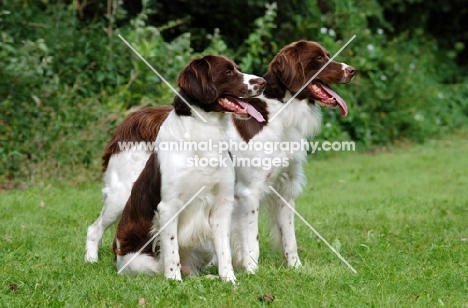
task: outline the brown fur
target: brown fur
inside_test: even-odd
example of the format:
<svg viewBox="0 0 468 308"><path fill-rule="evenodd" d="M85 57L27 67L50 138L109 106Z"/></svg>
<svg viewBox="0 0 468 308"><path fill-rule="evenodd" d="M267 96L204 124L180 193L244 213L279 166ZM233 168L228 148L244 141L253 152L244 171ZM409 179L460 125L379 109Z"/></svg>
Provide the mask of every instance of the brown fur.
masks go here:
<svg viewBox="0 0 468 308"><path fill-rule="evenodd" d="M150 240L151 236L149 232L152 227L152 220L157 207L161 199L160 186L161 188L161 175L157 155L154 151L148 160L144 169L133 186L132 192L122 214L121 220L118 225L116 235L113 244L113 250L116 255L124 255L129 253L138 251L142 247ZM151 250L152 245L147 245L142 252L147 254L156 255ZM119 239L120 249L117 248L115 239Z"/></svg>
<svg viewBox="0 0 468 308"><path fill-rule="evenodd" d="M223 112L227 111L216 101L220 98L229 96L242 97L248 94L248 87L242 83L243 77L241 73L234 70L240 68L231 60L225 57L208 55L200 59L192 60L188 66L181 71L178 77L178 84L181 89L180 94L186 101L192 105L196 105L207 112ZM173 103L176 114L184 116L191 116L191 110L183 100L176 96Z"/></svg>
<svg viewBox="0 0 468 308"><path fill-rule="evenodd" d="M270 68L264 77L267 81L268 85L263 94L269 98L275 98L283 101L287 89L294 94L322 68L330 59L330 54L319 43L301 40L286 46L277 54L270 64ZM327 84L334 84L341 83L342 73L342 64L332 61L320 73L312 82L320 81ZM301 99L308 98L312 100L316 99L306 88L296 98ZM349 67L350 70L354 72L354 68Z"/></svg>
<svg viewBox="0 0 468 308"><path fill-rule="evenodd" d="M112 155L120 153L121 151L118 144L120 142L154 142L158 134L160 127L169 114L173 107L169 105L163 106L148 107L130 114L117 128L114 134L107 144L102 159L102 172L106 172L109 161Z"/></svg>
<svg viewBox="0 0 468 308"><path fill-rule="evenodd" d="M178 77L178 84L180 88L185 90L193 98L206 105L215 103L219 97L223 97L225 93L239 93L241 97L247 93L247 86L242 84L243 78L241 74L234 71L235 68L240 69L234 62L224 57L212 56L205 56L204 58L192 61L188 66L181 71Z"/></svg>

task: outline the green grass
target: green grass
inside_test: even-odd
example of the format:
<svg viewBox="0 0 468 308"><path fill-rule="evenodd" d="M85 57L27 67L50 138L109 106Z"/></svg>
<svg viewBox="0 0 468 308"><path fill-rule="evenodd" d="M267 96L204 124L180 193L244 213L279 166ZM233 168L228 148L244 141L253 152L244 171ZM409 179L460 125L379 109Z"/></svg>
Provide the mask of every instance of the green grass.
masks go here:
<svg viewBox="0 0 468 308"><path fill-rule="evenodd" d="M318 159L307 164L308 185L297 203L298 210L321 234L338 248L343 256L357 269L358 274L354 274L299 220L295 220L301 259L305 265L302 270L292 270L285 267L279 254L270 247L267 238L267 230L262 220L260 270L256 276L237 272L238 284L234 289L231 284L204 278L186 279L182 282L167 281L159 277L153 278L143 277L130 278L116 274L110 246L114 230L106 232L100 252L100 263L87 265L83 260L86 228L97 216L101 208L100 183L90 183L76 187L66 183L38 185L23 191L17 190L0 193L0 307L138 307L139 298L144 298L148 307L260 307L267 304L258 301L258 295L271 292L276 298L270 307L436 307L444 305L448 307L468 307L468 149L466 138L455 138L451 140L429 142L424 145L409 146L378 154L339 153L326 159ZM10 285L17 285L17 290L11 290Z"/></svg>

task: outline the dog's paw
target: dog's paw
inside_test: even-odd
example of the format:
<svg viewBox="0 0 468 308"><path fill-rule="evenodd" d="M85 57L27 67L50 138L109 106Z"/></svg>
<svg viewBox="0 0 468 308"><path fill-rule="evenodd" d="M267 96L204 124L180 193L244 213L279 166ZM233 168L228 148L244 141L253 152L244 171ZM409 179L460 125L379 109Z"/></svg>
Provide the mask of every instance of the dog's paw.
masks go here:
<svg viewBox="0 0 468 308"><path fill-rule="evenodd" d="M236 278L233 271L231 272L225 272L224 275L220 275L220 279L223 281L230 282L234 284L235 284Z"/></svg>
<svg viewBox="0 0 468 308"><path fill-rule="evenodd" d="M98 255L96 254L91 253L87 251L85 254L85 258L84 256L85 262L91 263L95 263L98 262Z"/></svg>
<svg viewBox="0 0 468 308"><path fill-rule="evenodd" d="M179 281L182 281L182 278L180 270L174 270L176 271L165 272L165 278L168 279Z"/></svg>
<svg viewBox="0 0 468 308"><path fill-rule="evenodd" d="M297 253L293 253L289 252L291 253L285 253L285 257L287 264L288 267L297 268L303 267L302 266L302 264Z"/></svg>
<svg viewBox="0 0 468 308"><path fill-rule="evenodd" d="M250 274L254 274L256 273L258 269L258 265L254 262L250 262L244 265L244 270L245 268L246 273Z"/></svg>

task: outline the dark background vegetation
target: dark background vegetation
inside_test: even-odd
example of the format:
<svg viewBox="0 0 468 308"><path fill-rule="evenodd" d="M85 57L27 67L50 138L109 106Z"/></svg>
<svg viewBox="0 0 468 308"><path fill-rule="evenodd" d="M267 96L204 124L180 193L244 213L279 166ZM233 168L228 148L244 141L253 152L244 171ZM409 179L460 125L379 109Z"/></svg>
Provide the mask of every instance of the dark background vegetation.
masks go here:
<svg viewBox="0 0 468 308"><path fill-rule="evenodd" d="M129 111L139 106L170 103L174 95L142 61L135 57L116 35L121 34L173 85L179 71L195 56L208 53L224 54L236 60L245 71L262 75L266 70L269 62L282 46L299 39L315 40L323 44L333 54L355 34L356 38L336 59L352 65L360 71L352 84L334 86L349 105L350 115L342 119L337 110L324 110L324 125L319 139L356 141L362 148L393 143L398 140L423 141L430 137L443 135L468 124L467 50L468 30L461 22L468 18L465 0L439 1L405 0L298 0L273 2L253 0L219 1L166 0L162 1L119 0L12 0L0 2L0 183L31 181L40 178L70 179L82 174L99 178L100 156L111 133Z"/></svg>

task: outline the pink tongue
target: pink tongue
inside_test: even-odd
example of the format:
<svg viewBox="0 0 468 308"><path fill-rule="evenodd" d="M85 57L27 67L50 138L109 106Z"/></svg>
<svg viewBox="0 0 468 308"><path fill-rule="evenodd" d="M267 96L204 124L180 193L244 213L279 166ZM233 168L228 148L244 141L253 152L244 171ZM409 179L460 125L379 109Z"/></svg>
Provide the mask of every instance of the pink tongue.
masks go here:
<svg viewBox="0 0 468 308"><path fill-rule="evenodd" d="M335 92L329 87L326 85L322 83L320 83L320 86L330 95L335 99L339 106L342 117L346 117L346 116L348 113L348 109L346 104L344 100Z"/></svg>
<svg viewBox="0 0 468 308"><path fill-rule="evenodd" d="M246 108L247 113L253 117L259 122L265 122L265 120L261 113L256 110L253 106L248 103L241 100L236 100L237 103L241 105L245 110Z"/></svg>

